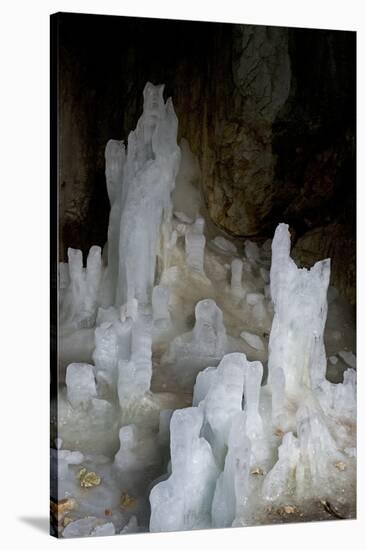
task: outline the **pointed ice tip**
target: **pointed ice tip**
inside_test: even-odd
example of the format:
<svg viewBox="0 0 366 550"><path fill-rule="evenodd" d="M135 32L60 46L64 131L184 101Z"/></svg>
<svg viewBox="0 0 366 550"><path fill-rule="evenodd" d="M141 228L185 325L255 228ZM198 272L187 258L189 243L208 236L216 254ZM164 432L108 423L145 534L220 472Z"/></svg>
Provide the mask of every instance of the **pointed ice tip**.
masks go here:
<svg viewBox="0 0 366 550"><path fill-rule="evenodd" d="M326 258L328 259L321 260L315 263L311 269L309 270L320 274L321 278L323 278L329 285L330 272L331 262L330 258Z"/></svg>

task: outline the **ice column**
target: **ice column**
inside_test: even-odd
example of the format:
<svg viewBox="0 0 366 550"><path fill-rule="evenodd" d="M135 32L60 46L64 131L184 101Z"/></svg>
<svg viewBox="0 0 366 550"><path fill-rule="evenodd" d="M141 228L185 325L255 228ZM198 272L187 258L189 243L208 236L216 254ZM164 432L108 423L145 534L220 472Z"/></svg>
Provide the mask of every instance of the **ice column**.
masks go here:
<svg viewBox="0 0 366 550"><path fill-rule="evenodd" d="M122 203L123 174L126 158L126 154L124 142L112 139L108 141L105 152L106 171L106 178L107 188L110 204L110 211L108 231L108 264L106 272L106 284L105 293L106 291L105 301L107 305L115 304L117 283L119 264L118 266L119 250L119 237Z"/></svg>
<svg viewBox="0 0 366 550"><path fill-rule="evenodd" d="M115 388L117 382L118 364L119 360L126 360L130 358L131 349L132 319L128 317L122 321L118 319L112 322L105 322L95 329L95 348L93 356L97 372L97 378L98 382L101 386L105 385L108 387L108 391Z"/></svg>
<svg viewBox="0 0 366 550"><path fill-rule="evenodd" d="M141 314L132 325L131 348L131 355L129 359L120 359L118 363L118 391L119 401L122 408L128 405L138 399L140 399L149 391L152 373L152 353L151 349L152 341L151 330L152 332L151 319L148 315Z"/></svg>
<svg viewBox="0 0 366 550"><path fill-rule="evenodd" d="M188 228L185 237L186 257L189 268L200 273L204 273L204 251L206 239L203 233L205 223L203 218L198 217L195 221L193 225Z"/></svg>
<svg viewBox="0 0 366 550"><path fill-rule="evenodd" d="M73 363L68 366L66 374L67 398L73 408L77 407L86 406L88 405L92 398L96 397L97 395L93 366L82 363Z"/></svg>
<svg viewBox="0 0 366 550"><path fill-rule="evenodd" d="M195 310L196 322L193 330L177 337L171 343L168 350L164 355L162 359L162 363L169 364L174 371L180 385L192 387L198 372L203 369L208 365L217 365L225 353L227 346L227 337L225 327L223 321L223 314L214 301L210 299L206 299L197 303Z"/></svg>
<svg viewBox="0 0 366 550"><path fill-rule="evenodd" d="M193 339L197 347L201 354L216 356L222 356L225 352L227 340L225 327L223 321L223 314L214 301L210 299L205 299L197 303L195 311L196 322L193 331Z"/></svg>
<svg viewBox="0 0 366 550"><path fill-rule="evenodd" d="M144 89L144 102L143 113L138 122L136 129L128 136L127 156L123 171L123 183L121 199L121 211L118 254L119 258L116 305L122 305L135 297L141 305L151 302L151 294L154 283L157 254L159 250L160 235L165 241L169 234L169 221L172 214L171 193L174 187L180 160L180 150L176 141L178 124L171 99L164 103L163 96L164 85L155 86L148 82Z"/></svg>
<svg viewBox="0 0 366 550"><path fill-rule="evenodd" d="M287 225L281 223L276 230L272 245L272 262L270 275L271 281L271 294L274 305L274 316L269 343L269 383L272 387L272 391L282 391L280 383L277 388L273 374L282 368L285 380L285 397L292 398L301 395L304 386L313 389L319 385L325 379L326 362L323 335L327 312L327 291L330 273L330 260L325 260L318 262L309 270L303 268L299 270L290 256L290 236Z"/></svg>
<svg viewBox="0 0 366 550"><path fill-rule="evenodd" d="M241 259L235 258L231 264L231 291L234 297L239 298L243 297L244 294L242 286L242 281L243 263Z"/></svg>
<svg viewBox="0 0 366 550"><path fill-rule="evenodd" d="M246 418L246 433L251 439L262 435L263 430L262 419L259 413L259 403L260 391L263 374L263 367L260 361L251 362L247 361L244 372L244 404L245 402L244 410Z"/></svg>
<svg viewBox="0 0 366 550"><path fill-rule="evenodd" d="M203 420L202 410L196 408L186 408L174 412L171 421L171 461L172 473L168 480L161 482L154 487L150 494L151 511L150 532L187 530L207 528L211 526L211 508L218 472L210 445L205 439L199 436Z"/></svg>
<svg viewBox="0 0 366 550"><path fill-rule="evenodd" d="M87 257L87 265L85 270L83 266L82 250L68 248L69 285L68 288L64 290L63 299L60 305L60 322L63 324L70 324L76 328L90 328L94 326L96 317L97 309L98 295L102 274L101 248L98 246L92 246Z"/></svg>
<svg viewBox="0 0 366 550"><path fill-rule="evenodd" d="M218 479L212 505L212 527L226 527L231 526L236 517L243 518L248 501L249 491L249 475L250 465L251 443L245 432L245 415L240 411L234 418L231 426L228 444L228 452L226 456L224 470L220 475Z"/></svg>
<svg viewBox="0 0 366 550"><path fill-rule="evenodd" d="M244 354L236 353L225 355L216 370L216 375L211 384L207 394L199 406L203 409L205 416L205 424L203 432L206 438L211 444L218 464L223 467L224 463L226 450L228 443L229 433L233 417L242 409L242 405L244 386L244 371L246 367L246 359Z"/></svg>
<svg viewBox="0 0 366 550"><path fill-rule="evenodd" d="M299 497L308 495L322 497L331 488L332 482L332 472L336 472L335 464L344 458L342 454L338 449L335 441L329 431L323 418L323 414L316 408L312 402L305 402L298 410L296 414L296 420L300 451L299 460L296 471L296 490Z"/></svg>
<svg viewBox="0 0 366 550"><path fill-rule="evenodd" d="M155 326L159 328L168 328L170 324L169 301L169 289L162 285L156 285L153 290L152 296L153 318Z"/></svg>

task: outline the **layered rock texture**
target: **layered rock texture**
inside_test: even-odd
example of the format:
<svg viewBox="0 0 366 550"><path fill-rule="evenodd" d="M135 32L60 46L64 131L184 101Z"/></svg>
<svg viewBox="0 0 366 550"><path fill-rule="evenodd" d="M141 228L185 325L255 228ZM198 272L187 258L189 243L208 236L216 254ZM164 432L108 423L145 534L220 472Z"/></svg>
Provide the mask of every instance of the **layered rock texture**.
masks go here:
<svg viewBox="0 0 366 550"><path fill-rule="evenodd" d="M332 263L332 282L352 304L355 300L355 33L336 31L179 21L91 16L63 14L59 24L59 95L60 121L59 128L60 162L59 182L60 260L65 260L67 247L81 249L85 255L92 244L104 245L107 238L109 203L104 182L104 149L108 138L126 140L142 108L141 91L146 81L166 84L164 97L172 95L179 124L178 140L186 138L199 161L201 174L196 183L203 198L206 210L203 215L226 235L242 240L246 238L263 243L272 233L279 222L286 222L293 228L294 256L300 265L312 265L316 260L330 256Z"/></svg>

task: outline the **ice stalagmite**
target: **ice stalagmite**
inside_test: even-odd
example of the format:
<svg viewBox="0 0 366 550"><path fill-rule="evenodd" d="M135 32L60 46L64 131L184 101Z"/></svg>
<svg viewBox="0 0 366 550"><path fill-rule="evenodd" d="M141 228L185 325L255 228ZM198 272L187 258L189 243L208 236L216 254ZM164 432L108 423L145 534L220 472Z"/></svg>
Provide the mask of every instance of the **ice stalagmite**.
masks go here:
<svg viewBox="0 0 366 550"><path fill-rule="evenodd" d="M169 289L162 285L158 285L153 288L152 296L153 318L155 326L165 329L169 327L170 323L169 302Z"/></svg>
<svg viewBox="0 0 366 550"><path fill-rule="evenodd" d="M232 525L236 517L244 517L248 503L249 491L249 477L250 465L251 443L245 432L245 417L244 413L240 412L233 418L228 441L228 451L225 460L224 470L220 475L217 482L212 507L212 527L227 527Z"/></svg>
<svg viewBox="0 0 366 550"><path fill-rule="evenodd" d="M209 365L217 365L220 360L226 352L227 348L227 337L225 327L223 321L223 314L214 301L210 299L200 300L196 305L195 312L196 322L193 330L174 339L171 343L168 350L162 358L162 362L170 365L180 385L185 386L192 386L196 377L198 372Z"/></svg>
<svg viewBox="0 0 366 550"><path fill-rule="evenodd" d="M326 359L323 335L327 313L327 294L330 272L330 260L318 261L310 270L299 269L290 257L290 236L286 224L279 224L272 243L271 292L275 312L269 343L269 377L268 384L272 394L272 422L276 428L287 432L280 447L278 460L264 480L262 494L265 499L276 501L282 497L291 494L300 499L333 499L344 491L347 484L353 482L352 471L348 481L339 473L346 471L348 445L355 442L355 371L345 372L343 383L333 384L326 379ZM343 421L347 427L341 430L338 424Z"/></svg>
<svg viewBox="0 0 366 550"><path fill-rule="evenodd" d="M164 241L170 236L168 228L172 212L171 196L179 166L180 150L176 142L177 134L177 120L171 99L164 103L163 96L164 86L157 86L147 83L144 90L144 103L143 112L134 131L129 134L126 161L124 168L121 201L121 217L119 222L118 273L116 296L116 305L122 305L135 297L141 305L151 302L151 293L153 288L158 252L162 257L160 238Z"/></svg>
<svg viewBox="0 0 366 550"><path fill-rule="evenodd" d="M276 230L272 245L272 262L270 274L271 282L271 293L275 312L269 342L269 375L268 380L274 392L278 391L282 392L281 386L275 382L274 372L279 373L278 369L283 369L284 387L285 399L296 399L303 392L303 388L313 389L325 378L326 364L326 359L323 336L327 312L327 294L330 272L330 260L324 260L316 263L310 270L303 268L298 268L290 256L290 236L287 224L280 224Z"/></svg>
<svg viewBox="0 0 366 550"><path fill-rule="evenodd" d="M92 398L97 396L95 379L92 365L74 363L69 365L67 371L66 376L67 396L70 403L73 407L82 406L86 407L88 405Z"/></svg>
<svg viewBox="0 0 366 550"><path fill-rule="evenodd" d="M83 259L81 250L68 248L68 281L69 283L63 294L63 299L60 305L60 322L65 325L70 325L75 328L90 328L94 326L97 312L98 296L102 275L101 247L97 246L91 246L88 256L86 268L83 267ZM64 269L63 277L65 278L66 274Z"/></svg>
<svg viewBox="0 0 366 550"><path fill-rule="evenodd" d="M204 251L206 239L203 233L205 223L203 218L197 217L193 225L188 228L185 237L186 255L188 267L197 273L204 273Z"/></svg>
<svg viewBox="0 0 366 550"><path fill-rule="evenodd" d="M211 507L218 471L210 445L200 434L203 420L203 414L199 408L187 408L175 412L172 417L170 426L171 434L171 462L172 472L169 479L158 484L153 488L150 494L151 511L150 532L186 530L207 528L211 526Z"/></svg>
<svg viewBox="0 0 366 550"><path fill-rule="evenodd" d="M239 258L232 259L231 268L231 292L235 298L239 299L243 297L245 293L242 287L242 283L243 263Z"/></svg>
<svg viewBox="0 0 366 550"><path fill-rule="evenodd" d="M245 354L233 353L225 356L221 361L215 372L215 376L206 395L199 405L204 411L205 417L205 421L203 433L210 443L212 447L218 464L222 467L224 463L232 420L237 413L242 410L242 404L244 388L244 371L246 364Z"/></svg>

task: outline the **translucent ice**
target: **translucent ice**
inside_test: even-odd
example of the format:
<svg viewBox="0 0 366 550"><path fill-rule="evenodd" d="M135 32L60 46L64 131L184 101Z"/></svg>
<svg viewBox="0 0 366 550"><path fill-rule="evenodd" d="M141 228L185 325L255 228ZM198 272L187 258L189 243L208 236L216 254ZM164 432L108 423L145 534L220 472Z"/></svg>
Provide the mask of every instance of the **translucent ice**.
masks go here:
<svg viewBox="0 0 366 550"><path fill-rule="evenodd" d="M263 484L262 491L263 498L270 501L278 499L282 495L288 493L289 495L296 485L295 478L295 472L299 459L299 444L297 439L290 431L284 435L282 443L279 448L278 453L278 460L266 477Z"/></svg>
<svg viewBox="0 0 366 550"><path fill-rule="evenodd" d="M194 224L188 228L185 237L186 257L189 268L196 272L203 273L204 271L204 251L205 247L206 239L203 233L204 227L204 218L196 218Z"/></svg>
<svg viewBox="0 0 366 550"><path fill-rule="evenodd" d="M152 490L150 494L151 511L150 528L151 532L186 530L207 528L211 526L211 508L218 472L210 445L200 434L203 420L203 413L197 408L188 408L175 411L171 420L171 462L172 472L168 480L158 483Z"/></svg>
<svg viewBox="0 0 366 550"><path fill-rule="evenodd" d="M140 399L149 391L150 387L152 372L152 321L150 316L141 314L133 324L131 332L131 354L129 359L121 358L118 363L118 394L121 407L125 407L137 399Z"/></svg>
<svg viewBox="0 0 366 550"><path fill-rule="evenodd" d="M240 333L241 338L242 338L253 348L259 351L263 351L264 347L263 343L261 339L258 335L253 334L246 331L244 331Z"/></svg>
<svg viewBox="0 0 366 550"><path fill-rule="evenodd" d="M102 274L102 269L101 250L99 246L92 246L87 257L87 265L85 269L83 267L82 251L68 248L68 259L69 285L64 291L60 305L60 322L63 324L69 324L76 328L89 328L94 326L97 312L98 296Z"/></svg>
<svg viewBox="0 0 366 550"><path fill-rule="evenodd" d="M243 262L239 258L234 258L231 264L231 291L234 297L238 298L242 298L244 295L242 284Z"/></svg>
<svg viewBox="0 0 366 550"><path fill-rule="evenodd" d="M245 415L239 412L233 419L231 426L228 443L228 451L226 456L224 469L218 478L212 505L212 527L227 527L232 525L237 516L243 518L248 504L249 490L249 477L250 465L251 443L245 432Z"/></svg>
<svg viewBox="0 0 366 550"><path fill-rule="evenodd" d="M153 316L154 324L159 328L168 328L170 324L169 301L169 289L162 285L158 285L154 287L152 294L152 298Z"/></svg>
<svg viewBox="0 0 366 550"><path fill-rule="evenodd" d="M290 236L287 225L281 223L276 230L272 245L271 286L271 293L275 312L269 342L269 383L273 384L273 373L277 369L282 367L285 379L285 393L290 399L302 392L303 387L314 388L324 380L326 367L326 358L324 346L323 335L327 312L327 290L329 282L330 268L330 260L324 260L316 263L310 270L298 268L290 256Z"/></svg>
<svg viewBox="0 0 366 550"><path fill-rule="evenodd" d="M221 361L215 372L215 376L204 399L199 405L204 411L205 419L204 433L212 447L218 464L223 466L228 442L229 434L233 417L242 409L242 405L244 389L244 379L247 362L244 354L234 353L225 356Z"/></svg>
<svg viewBox="0 0 366 550"><path fill-rule="evenodd" d="M89 404L90 400L97 395L94 373L94 369L92 365L77 363L73 363L68 366L66 374L67 397L70 403L73 407L85 406Z"/></svg>
<svg viewBox="0 0 366 550"><path fill-rule="evenodd" d="M224 326L222 313L214 301L210 299L206 299L197 303L195 310L196 323L193 330L174 339L170 345L168 351L163 357L162 362L171 366L180 384L184 386L193 386L194 381L198 372L209 365L217 365L225 353L227 348L227 340L226 331Z"/></svg>
<svg viewBox="0 0 366 550"><path fill-rule="evenodd" d="M164 104L163 95L163 86L154 86L148 82L144 90L144 104L143 113L137 124L136 130L129 135L126 166L124 174L124 195L120 228L119 257L119 279L117 291L117 303L122 304L134 297L141 303L147 303L151 296L155 273L156 257L159 235L163 225L172 213L171 196L179 166L180 152L176 142L177 130L177 119L170 99Z"/></svg>

